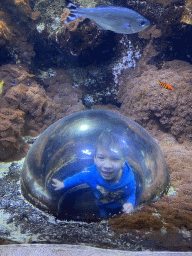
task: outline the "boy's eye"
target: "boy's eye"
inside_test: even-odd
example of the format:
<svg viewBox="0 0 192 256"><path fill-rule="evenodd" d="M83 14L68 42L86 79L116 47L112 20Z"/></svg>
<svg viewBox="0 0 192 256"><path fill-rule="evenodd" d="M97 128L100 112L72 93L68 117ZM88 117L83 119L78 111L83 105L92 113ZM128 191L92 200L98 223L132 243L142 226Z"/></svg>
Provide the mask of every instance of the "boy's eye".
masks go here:
<svg viewBox="0 0 192 256"><path fill-rule="evenodd" d="M103 160L105 158L103 156L99 156L96 158Z"/></svg>
<svg viewBox="0 0 192 256"><path fill-rule="evenodd" d="M117 158L113 158L110 160L115 161L119 161L121 159Z"/></svg>

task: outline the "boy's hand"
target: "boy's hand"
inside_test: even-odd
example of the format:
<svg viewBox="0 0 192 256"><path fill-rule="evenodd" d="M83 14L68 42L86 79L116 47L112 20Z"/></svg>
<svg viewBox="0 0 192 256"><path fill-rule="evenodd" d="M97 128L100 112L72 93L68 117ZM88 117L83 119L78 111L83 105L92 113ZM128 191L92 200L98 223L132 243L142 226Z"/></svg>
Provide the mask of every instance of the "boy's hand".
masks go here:
<svg viewBox="0 0 192 256"><path fill-rule="evenodd" d="M132 211L133 213L134 208L133 204L129 203L125 203L123 206L123 212L127 214L131 213Z"/></svg>
<svg viewBox="0 0 192 256"><path fill-rule="evenodd" d="M55 187L56 188L53 190L57 191L55 190L59 190L63 188L64 188L64 186L63 182L62 182L57 179L52 179L53 182L55 182L51 185Z"/></svg>

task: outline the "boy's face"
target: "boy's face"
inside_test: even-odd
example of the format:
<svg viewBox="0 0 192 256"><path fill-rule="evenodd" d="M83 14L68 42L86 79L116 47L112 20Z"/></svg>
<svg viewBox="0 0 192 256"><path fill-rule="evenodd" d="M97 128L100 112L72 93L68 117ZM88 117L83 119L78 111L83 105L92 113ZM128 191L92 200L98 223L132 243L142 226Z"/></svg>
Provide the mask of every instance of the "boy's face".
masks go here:
<svg viewBox="0 0 192 256"><path fill-rule="evenodd" d="M99 147L94 158L94 162L97 167L99 173L102 177L104 179L110 182L116 182L119 180L119 176L125 164L125 160L123 158L121 153L117 148L113 148L109 150L104 149Z"/></svg>

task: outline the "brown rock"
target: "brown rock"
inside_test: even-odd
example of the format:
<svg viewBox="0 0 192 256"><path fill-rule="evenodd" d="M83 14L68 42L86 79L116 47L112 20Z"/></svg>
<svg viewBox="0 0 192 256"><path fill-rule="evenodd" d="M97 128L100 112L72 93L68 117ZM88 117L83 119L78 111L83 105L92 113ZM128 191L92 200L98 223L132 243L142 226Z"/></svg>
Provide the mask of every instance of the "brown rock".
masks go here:
<svg viewBox="0 0 192 256"><path fill-rule="evenodd" d="M29 6L29 1L27 0L13 0L14 3L18 9L19 12L22 13L27 14L25 15L30 15L32 11L30 5Z"/></svg>
<svg viewBox="0 0 192 256"><path fill-rule="evenodd" d="M55 75L55 76L45 80L44 82L47 88L47 91L39 86L34 79L34 74L29 74L27 68L23 65L1 65L0 72L1 79L4 81L2 94L0 94L0 108L4 108L4 113L6 110L10 113L22 113L23 120L21 130L18 126L18 116L17 118L12 114L11 121L6 119L6 122L2 121L1 137L3 139L1 143L2 147L2 152L6 151L2 156L4 160L19 151L20 144L24 144L21 139L21 136L27 135L28 136L37 136L55 121L67 115L85 109L81 101L81 90L72 87L72 80L70 76L62 70L58 70ZM8 151L12 144L12 150ZM14 135L19 131L18 136Z"/></svg>
<svg viewBox="0 0 192 256"><path fill-rule="evenodd" d="M72 86L72 78L66 73L62 70L57 70L55 76L47 79L43 83L48 87L46 91L47 95L52 99L55 104L56 113L57 115L57 119L58 119L72 113L86 109L83 105L81 100L82 94L81 90Z"/></svg>
<svg viewBox="0 0 192 256"><path fill-rule="evenodd" d="M170 171L170 181L171 189L169 193L158 200L158 201L147 206L139 209L131 215L123 215L117 218L111 219L109 222L113 229L119 232L128 232L129 229L136 229L142 232L146 229L151 230L151 234L149 235L149 239L154 240L154 235L160 239L163 237L163 231L170 235L173 232L179 232L174 227L180 228L180 230L186 229L186 232L191 232L192 228L192 214L191 212L192 208L191 201L192 177L191 173L192 169L192 146L188 143L179 144L171 135L156 132L156 139L164 154ZM160 234L155 233L157 230L161 230ZM164 231L160 229L164 228Z"/></svg>
<svg viewBox="0 0 192 256"><path fill-rule="evenodd" d="M37 20L39 17L41 13L37 10L37 11L32 12L31 15L31 19L33 20Z"/></svg>
<svg viewBox="0 0 192 256"><path fill-rule="evenodd" d="M146 69L133 78L129 78L120 88L119 99L122 103L121 110L124 114L133 119L144 127L151 129L155 126L159 129L169 132L175 136L180 142L186 139L192 139L192 109L191 104L192 100L191 85L192 66L186 62L175 60L176 61L167 62L160 71L153 65L145 67ZM162 87L156 82L160 81L169 84L173 87L173 91L170 91Z"/></svg>
<svg viewBox="0 0 192 256"><path fill-rule="evenodd" d="M22 110L26 115L25 116L25 133L28 133L27 134L32 132L33 135L37 135L42 131L47 128L47 126L51 125L55 119L55 109L54 104L50 98L46 96L45 90L39 87L39 85L34 82L30 87L23 84L20 84L11 88L5 95L5 98L11 108L18 109Z"/></svg>
<svg viewBox="0 0 192 256"><path fill-rule="evenodd" d="M21 148L25 146L24 143L21 138L21 134L23 133L24 125L25 121L24 120L25 113L23 111L19 110L15 110L7 108L1 108L0 111L0 160L3 160L8 159L17 153Z"/></svg>
<svg viewBox="0 0 192 256"><path fill-rule="evenodd" d="M56 40L59 45L71 54L75 56L79 56L81 54L90 49L92 50L98 47L103 41L103 37L106 32L104 30L100 30L98 29L96 24L87 18L82 17L77 19L76 19L66 24L63 24L63 27L50 36L54 40ZM69 13L71 13L67 9L62 15L60 20L62 23L66 20Z"/></svg>
<svg viewBox="0 0 192 256"><path fill-rule="evenodd" d="M138 37L139 35L139 38L149 39L153 38L157 38L161 36L161 30L156 28L156 25L152 26L150 26L144 30L140 32L139 31Z"/></svg>
<svg viewBox="0 0 192 256"><path fill-rule="evenodd" d="M0 11L0 45L4 45L8 42L12 41L13 36L14 36L12 24L11 20L11 16L7 13L3 11Z"/></svg>
<svg viewBox="0 0 192 256"><path fill-rule="evenodd" d="M33 74L29 74L28 71L27 67L23 65L16 65L8 64L6 65L2 65L0 68L0 74L1 80L5 81L4 82L3 89L3 95L12 87L17 85L20 83L26 84L26 85L30 86L34 80L34 76Z"/></svg>
<svg viewBox="0 0 192 256"><path fill-rule="evenodd" d="M4 11L0 11L0 45L5 45L10 52L12 48L12 54L14 58L15 58L17 63L28 63L31 58L35 56L35 52L33 50L33 44L28 41L29 35L26 27L20 23L21 24L16 23L9 12ZM33 14L33 18L37 18L38 13L36 12L35 12L31 14ZM12 0L10 0L11 2L12 4Z"/></svg>
<svg viewBox="0 0 192 256"><path fill-rule="evenodd" d="M158 3L163 5L163 7L165 7L170 4L178 2L178 0L168 0L170 1L164 0L147 0L147 2Z"/></svg>

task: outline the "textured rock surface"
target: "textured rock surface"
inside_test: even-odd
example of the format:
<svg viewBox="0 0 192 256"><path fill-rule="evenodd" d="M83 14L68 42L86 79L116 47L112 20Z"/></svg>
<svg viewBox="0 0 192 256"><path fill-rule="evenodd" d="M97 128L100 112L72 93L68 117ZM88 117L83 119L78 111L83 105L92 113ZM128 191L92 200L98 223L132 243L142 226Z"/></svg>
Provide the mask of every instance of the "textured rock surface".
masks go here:
<svg viewBox="0 0 192 256"><path fill-rule="evenodd" d="M24 129L24 122L25 124L24 117L25 113L23 111L19 110L14 110L10 108L1 108L0 111L0 160L7 160L14 155L19 152L22 157L24 152L26 153L26 151L29 147L24 142L21 137L22 134Z"/></svg>
<svg viewBox="0 0 192 256"><path fill-rule="evenodd" d="M44 85L46 89L46 93L53 101L55 105L55 110L57 118L56 117L57 120L69 114L71 114L78 111L84 110L85 108L82 103L81 99L82 95L82 91L78 88L74 88L72 85L73 81L70 75L65 72L61 69L55 71L54 76L51 77L44 80Z"/></svg>
<svg viewBox="0 0 192 256"><path fill-rule="evenodd" d="M122 104L120 111L145 127L151 128L156 125L161 130L167 131L176 137L181 142L187 139L192 140L192 96L191 87L192 81L191 77L192 73L192 65L178 60L169 62L166 62L160 71L154 65L146 65L142 71L137 73L135 77L132 76L125 78L124 82L121 86L119 94L119 99ZM166 90L157 83L159 81L169 84L173 87L173 91Z"/></svg>
<svg viewBox="0 0 192 256"><path fill-rule="evenodd" d="M72 81L70 76L61 71L56 72L54 76L49 79L47 78L44 85L47 89L47 91L36 82L34 75L29 73L28 69L22 65L14 65L8 64L0 67L0 74L2 81L4 81L2 92L0 95L1 125L1 130L0 141L2 156L1 154L0 159L7 159L17 153L25 143L21 140L22 136L37 136L55 121L64 116L84 109L80 99L81 95L81 91L72 87Z"/></svg>
<svg viewBox="0 0 192 256"><path fill-rule="evenodd" d="M46 95L45 90L38 85L34 78L34 75L29 73L25 67L21 65L11 65L9 64L1 66L0 71L1 77L4 82L3 88L3 92L0 96L1 100L0 107L4 107L10 108L13 110L21 110L24 114L23 118L25 119L23 129L23 131L20 135L28 134L29 136L29 131L36 131L36 136L38 131L39 133L44 125L49 125L55 120L54 105L53 101Z"/></svg>
<svg viewBox="0 0 192 256"><path fill-rule="evenodd" d="M21 62L29 64L31 63L31 58L35 57L35 53L33 50L33 44L29 41L28 28L23 23L19 22L15 22L15 20L11 14L9 8L13 11L17 13L18 10L14 10L15 6L10 4L8 0L7 3L9 7L7 9L6 2L7 1L2 1L4 2L0 4L1 11L0 12L0 46L6 45L5 46L8 51L9 51L9 55L15 60L15 62L19 63ZM16 1L19 5L24 7L25 3L27 7L27 0L26 2L22 0L17 0L19 1ZM23 16L19 14L20 19Z"/></svg>

